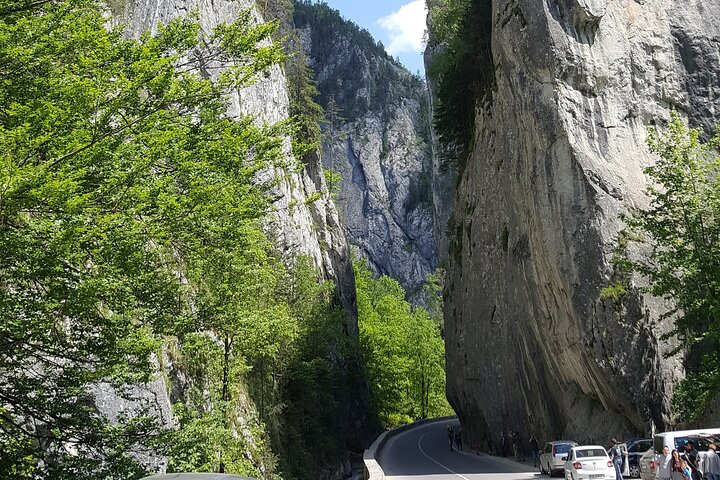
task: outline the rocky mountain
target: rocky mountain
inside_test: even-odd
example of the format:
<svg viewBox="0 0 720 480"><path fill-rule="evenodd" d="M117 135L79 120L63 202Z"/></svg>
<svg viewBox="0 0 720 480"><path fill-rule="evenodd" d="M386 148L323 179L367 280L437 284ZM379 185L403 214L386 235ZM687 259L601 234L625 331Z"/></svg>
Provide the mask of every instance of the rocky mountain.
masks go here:
<svg viewBox="0 0 720 480"><path fill-rule="evenodd" d="M451 212L447 223L441 214L439 232L447 231L448 261L445 311L448 395L473 443L514 430L547 439L559 437L606 443L611 436L625 437L644 433L652 422L658 430L673 426L669 396L683 373L677 357L666 357L669 348L658 338L669 330L668 321L656 320L667 306L636 291L622 306L601 298L600 290L610 283L610 260L622 224L618 214L634 206L646 204L644 167L654 162L645 142L649 127L666 122L674 109L694 125L708 128L720 121L720 0L693 2L669 0L556 0L547 2L479 0L467 3L473 23L469 68L474 96L466 154L456 156L450 174L435 167L436 210ZM452 151L452 141L440 148ZM435 77L440 84L451 77ZM431 41L431 50L443 49ZM457 183L446 179L456 173ZM430 53L431 65L439 57Z"/></svg>
<svg viewBox="0 0 720 480"><path fill-rule="evenodd" d="M431 178L430 130L426 89L423 81L410 73L386 53L382 45L375 42L368 32L341 18L340 14L326 5L297 2L295 12L295 26L303 32L301 37L320 92L319 100L326 111L323 146L323 164L336 180L331 189L337 193L335 199L346 235L361 257L366 259L374 271L397 278L412 298L417 299L426 276L437 267L433 229Z"/></svg>

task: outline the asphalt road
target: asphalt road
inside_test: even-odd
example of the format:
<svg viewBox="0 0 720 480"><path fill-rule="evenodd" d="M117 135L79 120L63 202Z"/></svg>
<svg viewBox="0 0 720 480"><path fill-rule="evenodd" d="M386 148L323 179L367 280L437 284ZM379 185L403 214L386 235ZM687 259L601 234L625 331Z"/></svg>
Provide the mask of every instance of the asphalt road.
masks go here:
<svg viewBox="0 0 720 480"><path fill-rule="evenodd" d="M380 452L378 461L385 473L387 480L488 480L492 479L507 480L548 480L548 476L543 476L531 466L515 462L511 459L490 456L483 454L479 456L472 452L464 452L450 451L446 430L447 425L451 424L457 429L458 421L445 421L427 424L407 431L390 438Z"/></svg>

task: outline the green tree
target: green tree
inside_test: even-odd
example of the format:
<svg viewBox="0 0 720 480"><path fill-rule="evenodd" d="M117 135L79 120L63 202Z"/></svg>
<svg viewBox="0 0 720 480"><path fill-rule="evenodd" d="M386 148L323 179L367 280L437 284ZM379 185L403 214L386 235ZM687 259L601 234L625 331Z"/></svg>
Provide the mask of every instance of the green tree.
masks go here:
<svg viewBox="0 0 720 480"><path fill-rule="evenodd" d="M476 107L492 103L492 91L495 81L495 76L491 46L492 20L491 3L468 0L429 0L428 45L436 50L427 73L436 84L434 91L436 98L433 108L434 127L442 144L448 148L449 158L442 158L446 169L450 163L460 161L459 168L463 167L473 132Z"/></svg>
<svg viewBox="0 0 720 480"><path fill-rule="evenodd" d="M445 397L444 343L440 335L440 328L432 319L426 310L420 307L412 308L405 298L405 292L397 281L384 275L376 279L365 265L359 263L355 265L361 350L367 368L369 381L380 419L385 426L395 426L419 419L451 414L451 409Z"/></svg>
<svg viewBox="0 0 720 480"><path fill-rule="evenodd" d="M282 405L275 420L274 440L284 458L285 468L293 479L310 480L323 477L323 471L330 465L337 465L347 454L347 440L340 427L344 414L342 406L349 403L354 393L351 386L361 383L352 377L358 369L351 368L358 363L358 352L346 330L345 312L336 304L334 296L334 283L323 279L309 257L299 257L289 271L281 293L297 320L298 332L297 340L288 353L290 358L280 379L278 404Z"/></svg>
<svg viewBox="0 0 720 480"><path fill-rule="evenodd" d="M670 353L685 352L687 377L676 390L674 397L675 404L686 419L692 420L707 406L707 402L720 393L720 375L715 367L720 359L718 353L720 345L720 186L718 180L720 173L720 136L716 136L705 143L701 142L702 132L689 128L675 114L666 131L652 131L648 140L651 151L657 155L657 162L645 170L651 181L648 191L651 201L647 208L634 210L625 218L629 231L621 236L621 248L627 248L627 243L640 242L649 246L647 257L633 263L624 258L621 266L640 273L649 279L649 292L655 296L672 300L675 306L660 319L675 321L670 335L678 340L678 346ZM619 287L613 291L625 292L625 288Z"/></svg>
<svg viewBox="0 0 720 480"><path fill-rule="evenodd" d="M103 4L91 0L9 1L0 5L0 263L0 470L17 478L120 479L137 478L145 471L128 452L147 449L141 444L160 433L148 417L140 414L111 426L93 407L90 386L102 380L119 386L150 379L150 354L159 347L158 333L172 333L191 322L205 287L202 273L190 269L210 244L228 257L242 249L245 235L269 207L264 187L255 181L258 170L273 162L281 148L278 128L256 127L250 118L229 118L224 94L251 83L258 72L282 59L278 46L261 42L273 29L268 24L252 28L248 12L232 25L222 25L201 40L199 25L191 19L179 19L137 40L127 40L121 28L108 29ZM214 83L194 73L208 65L223 69Z"/></svg>
<svg viewBox="0 0 720 480"><path fill-rule="evenodd" d="M342 137L341 125L344 120L341 115L341 110L334 98L331 94L325 111L324 126L325 133L323 142L327 147L326 163L327 167L324 171L329 193L334 199L339 194L342 178L341 174L337 171L335 148Z"/></svg>

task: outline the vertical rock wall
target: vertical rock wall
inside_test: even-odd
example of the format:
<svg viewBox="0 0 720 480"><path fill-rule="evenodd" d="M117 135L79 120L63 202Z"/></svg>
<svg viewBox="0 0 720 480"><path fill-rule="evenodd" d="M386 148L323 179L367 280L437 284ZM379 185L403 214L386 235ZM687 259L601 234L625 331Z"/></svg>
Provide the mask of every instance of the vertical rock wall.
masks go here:
<svg viewBox="0 0 720 480"><path fill-rule="evenodd" d="M299 172L267 171L264 176L277 178L275 212L267 227L289 258L295 255L309 255L324 273L338 284L338 295L347 312L352 313L348 326L352 334L356 332L356 309L353 274L347 244L333 203L324 194L317 200L308 204L305 200L325 188L321 162L317 159ZM165 23L174 18L196 12L203 31L210 32L217 24L235 21L240 11L252 9L256 21L263 21L252 0L222 1L192 0L129 0L124 6L123 18L129 35L138 36L146 30L156 31L158 25ZM229 96L230 114L253 115L260 122L273 123L289 118L289 103L286 78L280 66L274 66L252 85ZM289 140L285 148L290 156Z"/></svg>
<svg viewBox="0 0 720 480"><path fill-rule="evenodd" d="M651 420L660 430L672 423L669 401L673 387L684 375L677 358L665 358L666 348L658 337L670 327L656 318L667 307L636 292L621 306L600 298L600 290L609 283L610 259L621 224L617 216L630 207L646 203L644 167L654 162L645 143L648 126L666 121L672 108L690 119L692 124L708 127L720 121L720 0L475 0L492 4L492 65L484 66L495 86L478 105L472 151L458 181L450 229L445 314L449 398L474 443L491 434L495 443L501 431L519 430L525 438L532 432L542 440L560 437L607 442L610 436L624 437L644 433Z"/></svg>

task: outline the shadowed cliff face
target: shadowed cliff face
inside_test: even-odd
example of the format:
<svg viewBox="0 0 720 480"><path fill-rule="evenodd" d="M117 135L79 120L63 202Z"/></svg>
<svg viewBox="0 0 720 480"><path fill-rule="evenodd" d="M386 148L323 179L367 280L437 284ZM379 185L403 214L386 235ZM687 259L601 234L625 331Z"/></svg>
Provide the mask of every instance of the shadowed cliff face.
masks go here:
<svg viewBox="0 0 720 480"><path fill-rule="evenodd" d="M658 339L670 327L656 319L668 306L635 292L623 305L600 299L600 290L609 284L611 269L609 261L622 225L617 216L630 207L645 204L643 168L654 161L645 144L648 126L666 121L672 108L689 117L692 124L708 127L720 120L720 62L717 45L720 38L720 1L610 0L483 0L492 4L492 49L494 88L478 107L470 156L459 174L450 226L445 314L449 398L475 443L489 433L497 443L500 431L520 430L526 438L532 431L541 439L568 437L580 441L607 442L611 436L625 437L643 433L651 419L660 430L672 422L669 403L672 390L683 374L678 358L663 357L670 348Z"/></svg>

